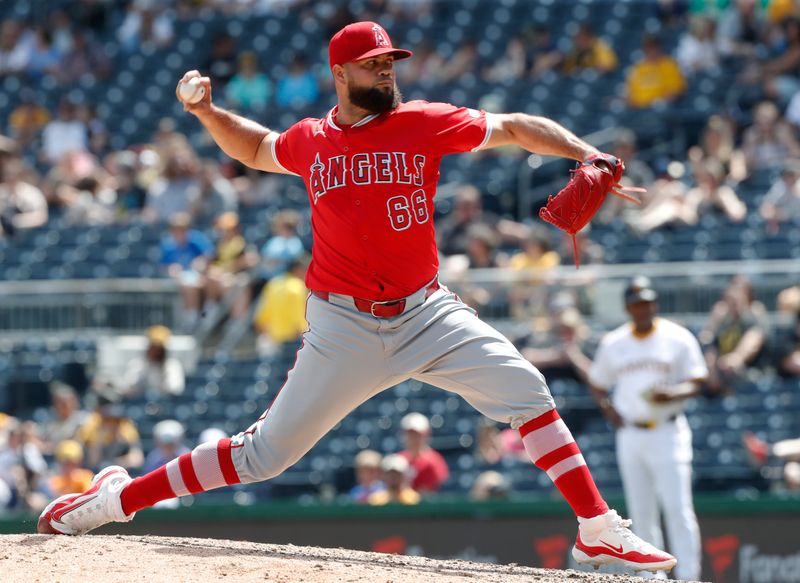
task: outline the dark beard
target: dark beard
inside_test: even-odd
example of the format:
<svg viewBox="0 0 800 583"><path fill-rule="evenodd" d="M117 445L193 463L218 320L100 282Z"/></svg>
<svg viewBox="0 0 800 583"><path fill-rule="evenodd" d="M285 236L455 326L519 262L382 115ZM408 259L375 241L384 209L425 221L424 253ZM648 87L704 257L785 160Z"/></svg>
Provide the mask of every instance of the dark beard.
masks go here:
<svg viewBox="0 0 800 583"><path fill-rule="evenodd" d="M352 86L348 86L349 92L349 98L352 104L373 114L379 114L387 112L397 107L402 102L402 95L395 84L390 92L386 92L380 88L374 87L364 88Z"/></svg>

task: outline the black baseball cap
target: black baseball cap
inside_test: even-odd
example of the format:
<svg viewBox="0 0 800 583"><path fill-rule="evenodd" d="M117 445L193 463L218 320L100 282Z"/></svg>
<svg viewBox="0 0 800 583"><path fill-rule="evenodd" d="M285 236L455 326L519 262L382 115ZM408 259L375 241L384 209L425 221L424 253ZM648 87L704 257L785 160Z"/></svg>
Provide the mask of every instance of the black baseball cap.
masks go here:
<svg viewBox="0 0 800 583"><path fill-rule="evenodd" d="M647 277L643 276L636 276L627 286L624 293L625 305L638 302L653 302L658 300L658 293L653 289L651 280Z"/></svg>

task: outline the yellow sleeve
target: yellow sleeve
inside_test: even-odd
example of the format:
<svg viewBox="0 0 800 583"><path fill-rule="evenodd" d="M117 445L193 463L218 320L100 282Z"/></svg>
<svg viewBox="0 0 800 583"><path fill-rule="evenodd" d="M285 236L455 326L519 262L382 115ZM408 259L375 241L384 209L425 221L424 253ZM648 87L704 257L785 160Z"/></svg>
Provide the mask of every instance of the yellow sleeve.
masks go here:
<svg viewBox="0 0 800 583"><path fill-rule="evenodd" d="M642 92L641 79L640 80L641 70L641 64L635 64L631 70L627 82L627 92L630 103L635 106L639 106L643 103L644 99Z"/></svg>
<svg viewBox="0 0 800 583"><path fill-rule="evenodd" d="M121 424L119 430L120 435L127 443L132 444L139 444L140 438L138 431L132 421L126 418Z"/></svg>

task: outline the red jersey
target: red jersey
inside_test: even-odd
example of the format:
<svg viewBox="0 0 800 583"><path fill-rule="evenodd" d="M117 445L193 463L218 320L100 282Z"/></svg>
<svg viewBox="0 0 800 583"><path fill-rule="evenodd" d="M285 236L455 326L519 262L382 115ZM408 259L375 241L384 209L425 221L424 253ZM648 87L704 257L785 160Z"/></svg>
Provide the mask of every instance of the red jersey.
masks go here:
<svg viewBox="0 0 800 583"><path fill-rule="evenodd" d="M273 158L282 169L303 177L309 196L313 237L312 262L305 277L308 289L342 294L370 300L393 300L408 296L432 280L439 269L433 219L434 203L441 159L444 155L476 150L487 144L491 131L485 112L446 104L412 100L385 114L371 115L351 126L341 126L335 122L336 107L323 119L303 119L281 134L273 144Z"/></svg>
<svg viewBox="0 0 800 583"><path fill-rule="evenodd" d="M415 473L411 485L413 489L419 492L432 491L438 491L449 476L449 469L447 463L440 453L430 447L422 452L418 457L412 458L410 452L406 450L399 453L409 462Z"/></svg>

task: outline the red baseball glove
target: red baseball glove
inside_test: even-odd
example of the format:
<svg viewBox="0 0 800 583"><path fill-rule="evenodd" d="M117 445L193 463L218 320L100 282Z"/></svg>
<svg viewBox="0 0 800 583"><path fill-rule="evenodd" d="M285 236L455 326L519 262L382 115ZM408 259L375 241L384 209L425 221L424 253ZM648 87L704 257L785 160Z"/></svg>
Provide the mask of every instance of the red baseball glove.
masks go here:
<svg viewBox="0 0 800 583"><path fill-rule="evenodd" d="M549 196L546 204L540 211L539 215L541 219L554 225L572 236L576 267L579 267L579 254L575 235L590 221L599 209L609 192L624 199L640 205L641 201L628 193L633 192L645 192L642 188L620 186L619 182L624 171L624 164L622 160L606 153L598 153L590 156L575 169L570 171L573 175L567 185L554 196Z"/></svg>

